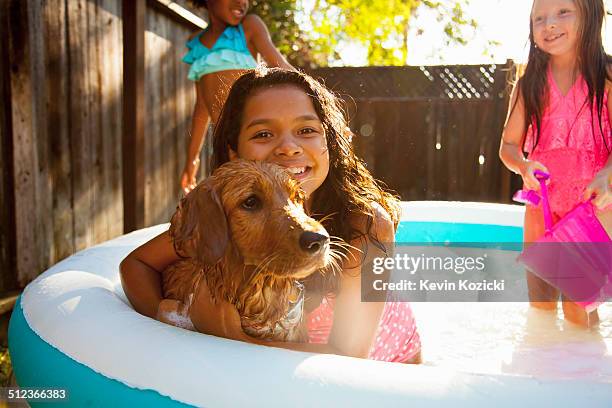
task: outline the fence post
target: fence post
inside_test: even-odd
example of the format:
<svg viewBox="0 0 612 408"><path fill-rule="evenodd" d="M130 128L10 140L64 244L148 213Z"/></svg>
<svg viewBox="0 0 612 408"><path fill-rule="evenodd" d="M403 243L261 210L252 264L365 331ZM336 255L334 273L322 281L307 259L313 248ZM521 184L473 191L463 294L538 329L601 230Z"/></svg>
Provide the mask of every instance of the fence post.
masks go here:
<svg viewBox="0 0 612 408"><path fill-rule="evenodd" d="M124 233L144 227L145 208L144 197L145 193L144 172L144 112L145 96L144 92L145 60L144 36L145 26L146 0L122 0L123 44L123 126L122 149L123 175L124 227Z"/></svg>
<svg viewBox="0 0 612 408"><path fill-rule="evenodd" d="M6 1L0 1L0 36L3 40L0 44L0 57L3 62L0 66L0 98L3 102L0 106L0 226L0 269L2 276L0 283L0 290L12 289L17 287L17 256L16 245L17 237L15 211L15 193L13 155L14 146L12 124L11 77L10 43L11 39L10 33L11 27L10 4Z"/></svg>

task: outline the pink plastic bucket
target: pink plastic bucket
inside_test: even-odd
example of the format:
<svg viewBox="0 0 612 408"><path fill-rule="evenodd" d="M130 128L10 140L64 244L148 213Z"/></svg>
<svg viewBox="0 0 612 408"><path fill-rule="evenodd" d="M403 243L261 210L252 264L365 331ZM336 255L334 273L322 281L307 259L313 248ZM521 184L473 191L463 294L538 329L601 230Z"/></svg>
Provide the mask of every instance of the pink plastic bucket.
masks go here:
<svg viewBox="0 0 612 408"><path fill-rule="evenodd" d="M593 207L590 201L579 204L553 226L545 181L548 175L540 172L539 177L542 190L542 201L546 231L545 236L526 247L517 259L532 272L560 291L569 298L590 312L603 302L612 297L612 241L595 215ZM523 193L516 196L520 201L527 196Z"/></svg>

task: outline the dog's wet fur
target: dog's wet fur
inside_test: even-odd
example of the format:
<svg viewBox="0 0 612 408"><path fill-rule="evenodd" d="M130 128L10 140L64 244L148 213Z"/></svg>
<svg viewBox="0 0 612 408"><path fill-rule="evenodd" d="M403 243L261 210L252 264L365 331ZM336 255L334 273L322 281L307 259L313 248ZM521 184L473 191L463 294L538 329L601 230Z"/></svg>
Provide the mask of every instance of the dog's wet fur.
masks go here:
<svg viewBox="0 0 612 408"><path fill-rule="evenodd" d="M332 273L328 269L334 264L329 235L323 226L304 212L304 194L296 180L282 167L270 163L236 160L219 167L210 177L202 182L182 200L171 221L170 231L177 253L185 258L167 267L163 274L163 297L189 304L200 284L207 285L213 300L225 300L235 305L240 315L243 330L251 336L279 341L306 341L306 334L303 322L303 308L299 281L314 273ZM296 307L300 309L296 319Z"/></svg>

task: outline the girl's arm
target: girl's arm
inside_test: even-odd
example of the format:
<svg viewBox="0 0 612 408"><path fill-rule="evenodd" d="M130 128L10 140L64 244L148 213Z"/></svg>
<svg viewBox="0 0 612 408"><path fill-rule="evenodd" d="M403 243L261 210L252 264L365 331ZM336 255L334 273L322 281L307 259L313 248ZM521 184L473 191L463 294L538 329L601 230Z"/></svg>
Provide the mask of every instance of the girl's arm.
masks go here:
<svg viewBox="0 0 612 408"><path fill-rule="evenodd" d="M195 187L197 171L199 167L199 156L210 121L210 115L204 99L202 84L198 82L195 83L196 93L196 101L192 118L190 133L190 139L187 151L186 162L181 177L181 187L186 194Z"/></svg>
<svg viewBox="0 0 612 408"><path fill-rule="evenodd" d="M503 130L499 153L499 157L507 168L513 172L521 176L527 188L534 190L539 190L540 186L538 181L533 174L534 170L539 169L548 172L545 166L540 163L532 161L526 159L522 151L522 145L527 129L525 129L525 109L522 96L520 94L520 89L517 83L513 89L510 102L509 110L505 125Z"/></svg>
<svg viewBox="0 0 612 408"><path fill-rule="evenodd" d="M288 63L284 57L273 44L268 30L265 24L261 18L254 14L248 14L243 21L243 25L250 38L248 39L253 45L255 49L263 58L269 66L278 67L290 70L296 70L293 66Z"/></svg>
<svg viewBox="0 0 612 408"><path fill-rule="evenodd" d="M367 358L371 346L374 342L379 323L385 304L384 302L362 302L362 267L372 263L373 258L390 256L374 245L369 237L349 243L354 246L361 249L363 253L356 250L352 250L345 265L340 285L341 289L335 300L334 317L333 325L329 339L329 344L336 348L340 354L354 357ZM388 213L376 203L374 207L374 218L372 226L372 233L381 244L387 245L395 243L395 230L393 222ZM366 221L364 216L356 225L361 231L366 231ZM366 257L362 260L364 252Z"/></svg>
<svg viewBox="0 0 612 408"><path fill-rule="evenodd" d="M171 238L166 231L131 252L120 264L120 276L124 292L136 311L152 318L157 318L158 307L162 300L161 273L168 265L179 259L174 249Z"/></svg>

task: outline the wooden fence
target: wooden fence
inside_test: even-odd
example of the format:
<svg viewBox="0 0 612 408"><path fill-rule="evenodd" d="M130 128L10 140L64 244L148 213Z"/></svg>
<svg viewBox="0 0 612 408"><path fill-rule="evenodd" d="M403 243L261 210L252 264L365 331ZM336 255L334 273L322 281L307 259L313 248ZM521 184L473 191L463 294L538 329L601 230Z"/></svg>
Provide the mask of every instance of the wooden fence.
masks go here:
<svg viewBox="0 0 612 408"><path fill-rule="evenodd" d="M0 57L0 94L4 102L0 110L0 130L2 137L0 148L0 221L2 225L0 236L0 292L22 286L50 265L79 250L122 234L124 229L122 138L124 122L123 113L123 98L133 84L124 84L123 71L124 39L121 0L9 0L0 2ZM188 66L181 62L185 40L197 27L173 13L156 0L145 2L146 6L144 40L144 169L144 225L151 225L168 221L179 193L179 172L184 162L187 129L194 100L193 84L186 80Z"/></svg>
<svg viewBox="0 0 612 408"><path fill-rule="evenodd" d="M403 200L454 200L461 201L510 202L511 191L518 186L517 182L503 166L498 157L499 142L508 104L508 78L514 75L513 63L509 62L503 65L460 66L329 68L315 70L311 73L322 80L345 99L351 119L351 129L358 135L355 139L356 149L375 176L399 193Z"/></svg>
<svg viewBox="0 0 612 408"><path fill-rule="evenodd" d="M164 6L164 0L124 2L120 0L0 0L0 96L4 102L0 107L0 292L21 287L51 265L76 251L122 234L126 225L148 226L168 221L179 196L179 174L184 162L188 127L194 100L193 84L186 79L188 66L180 61L184 51L184 41L197 27ZM506 67L460 67L330 68L315 71L329 86L343 94L349 102L357 148L374 174L407 199L435 199L508 201L510 178L501 168L496 154L506 103L504 84Z"/></svg>

